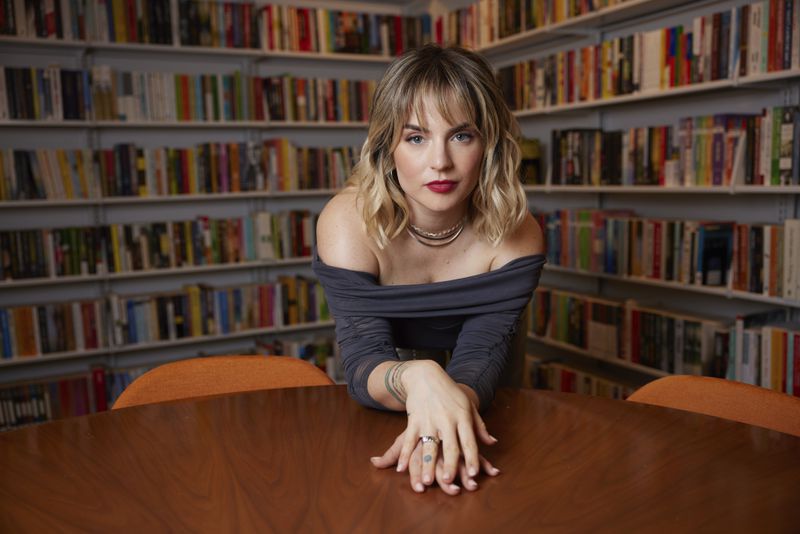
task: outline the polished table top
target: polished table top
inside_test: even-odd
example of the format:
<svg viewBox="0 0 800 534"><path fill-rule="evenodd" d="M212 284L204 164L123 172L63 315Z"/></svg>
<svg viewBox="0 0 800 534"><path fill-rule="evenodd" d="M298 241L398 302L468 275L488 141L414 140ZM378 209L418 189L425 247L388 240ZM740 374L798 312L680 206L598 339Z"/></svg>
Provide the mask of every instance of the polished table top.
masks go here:
<svg viewBox="0 0 800 534"><path fill-rule="evenodd" d="M420 495L411 491L407 474L372 468L368 457L381 453L404 427L405 416L364 409L349 398L343 386L275 390L133 408L49 423L0 434L0 532L102 531L285 532L470 532L569 531L658 532L715 531L799 532L800 526L800 438L725 420L629 402L529 390L501 390L485 417L490 430L501 441L484 452L503 472L495 479L479 478L479 490L450 498L435 487Z"/></svg>

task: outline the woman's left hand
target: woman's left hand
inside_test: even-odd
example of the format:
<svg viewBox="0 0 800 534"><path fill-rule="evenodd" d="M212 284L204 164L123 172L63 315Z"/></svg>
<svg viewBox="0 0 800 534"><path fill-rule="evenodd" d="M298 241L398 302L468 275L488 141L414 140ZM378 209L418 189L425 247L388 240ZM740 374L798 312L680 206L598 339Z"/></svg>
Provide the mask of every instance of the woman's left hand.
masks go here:
<svg viewBox="0 0 800 534"><path fill-rule="evenodd" d="M462 486L469 491L475 491L478 487L475 477L469 474L463 456L458 460L457 475L446 481L443 454L437 454L435 473L435 480L442 490L449 495L458 495ZM420 441L411 454L408 467L410 478L410 483L413 490L420 493L425 491L426 484L422 481L423 461L422 441ZM374 466L382 469L391 467L397 464L405 439L408 429L399 435L387 451L381 456L372 457L371 461ZM484 456L479 455L481 470L489 476L496 476L501 472L495 467ZM460 486L454 482L460 481Z"/></svg>

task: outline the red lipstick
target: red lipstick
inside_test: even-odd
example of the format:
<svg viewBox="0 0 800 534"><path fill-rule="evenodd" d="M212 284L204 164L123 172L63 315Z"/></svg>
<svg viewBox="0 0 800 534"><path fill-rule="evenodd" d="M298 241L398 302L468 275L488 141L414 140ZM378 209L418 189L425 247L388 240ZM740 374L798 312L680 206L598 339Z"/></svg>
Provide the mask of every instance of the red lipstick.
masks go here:
<svg viewBox="0 0 800 534"><path fill-rule="evenodd" d="M451 191L456 188L457 182L446 180L436 181L428 182L425 186L435 193L447 193Z"/></svg>

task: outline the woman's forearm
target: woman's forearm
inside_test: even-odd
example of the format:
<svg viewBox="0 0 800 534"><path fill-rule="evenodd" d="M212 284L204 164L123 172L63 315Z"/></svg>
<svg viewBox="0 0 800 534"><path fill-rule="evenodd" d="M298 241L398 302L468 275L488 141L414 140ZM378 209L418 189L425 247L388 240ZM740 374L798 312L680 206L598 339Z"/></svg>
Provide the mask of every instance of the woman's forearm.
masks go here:
<svg viewBox="0 0 800 534"><path fill-rule="evenodd" d="M398 411L405 411L405 402L410 392L416 388L425 387L426 382L435 379L440 380L444 378L450 380L443 369L435 362L431 360L408 360L404 361L383 362L374 368L368 379L368 390L371 397L388 409Z"/></svg>

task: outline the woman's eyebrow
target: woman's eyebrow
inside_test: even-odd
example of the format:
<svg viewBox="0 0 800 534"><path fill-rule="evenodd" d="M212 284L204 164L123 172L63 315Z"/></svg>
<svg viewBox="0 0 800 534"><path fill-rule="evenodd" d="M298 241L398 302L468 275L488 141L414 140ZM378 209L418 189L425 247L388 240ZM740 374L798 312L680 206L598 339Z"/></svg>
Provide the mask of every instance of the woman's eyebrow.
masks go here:
<svg viewBox="0 0 800 534"><path fill-rule="evenodd" d="M413 124L404 124L403 128L405 129L422 132L423 133L429 133L429 130L420 126ZM457 126L452 128L448 131L448 135L453 134L471 127L470 124L465 122Z"/></svg>

